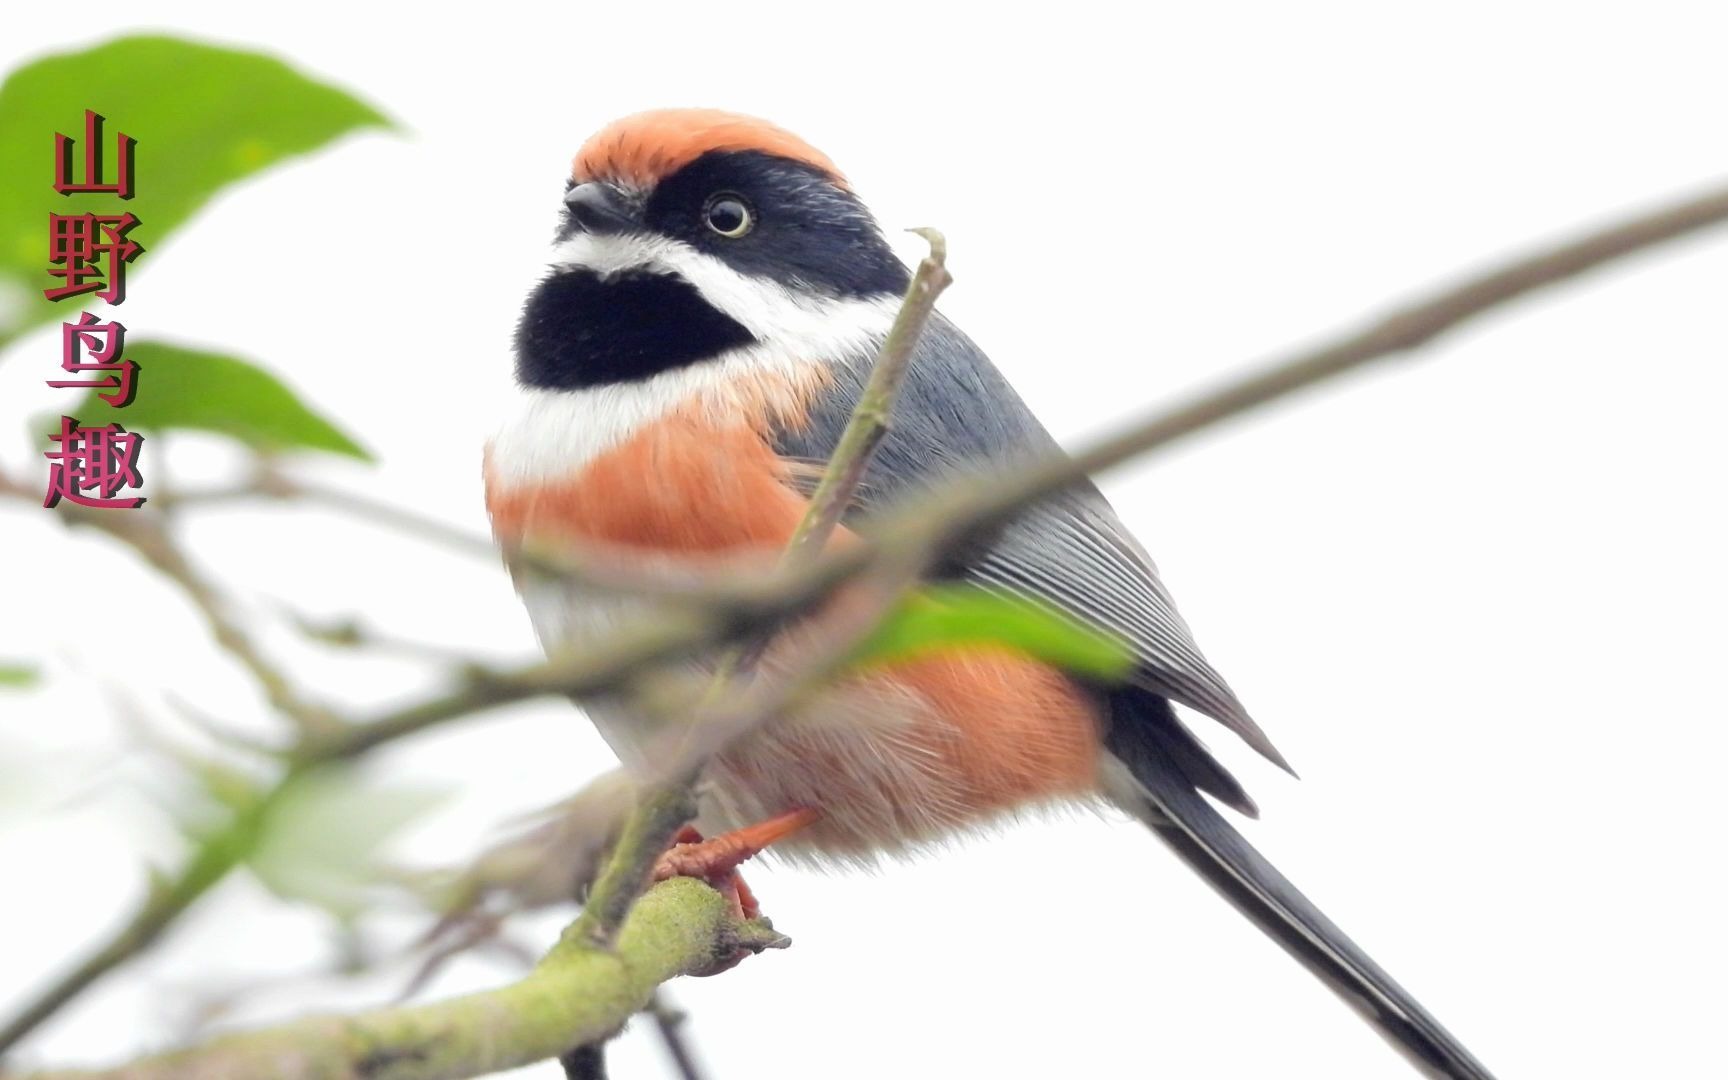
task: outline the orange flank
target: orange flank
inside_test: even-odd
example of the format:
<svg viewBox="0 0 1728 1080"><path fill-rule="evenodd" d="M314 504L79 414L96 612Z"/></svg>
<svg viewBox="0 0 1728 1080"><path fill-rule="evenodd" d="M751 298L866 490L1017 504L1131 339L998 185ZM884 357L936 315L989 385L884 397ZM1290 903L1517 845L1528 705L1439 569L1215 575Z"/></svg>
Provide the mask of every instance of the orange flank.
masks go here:
<svg viewBox="0 0 1728 1080"><path fill-rule="evenodd" d="M985 648L928 655L844 679L820 700L723 750L713 767L716 781L752 809L740 824L796 809L813 812L793 847L857 853L926 840L1024 805L1082 796L1096 788L1102 717L1091 695L1054 667L1007 650ZM781 458L752 424L719 424L704 412L689 410L661 418L559 479L507 488L488 482L488 504L499 539L508 547L528 541L618 546L640 556L662 555L696 566L773 565L809 507L808 499L789 483L796 465ZM810 637L784 633L762 658L764 671L793 664ZM843 591L824 611L836 619L864 596ZM856 540L843 529L835 542Z"/></svg>
<svg viewBox="0 0 1728 1080"><path fill-rule="evenodd" d="M1010 652L975 649L939 653L897 664L891 671L895 682L918 693L947 724L922 726L912 739L943 761L945 775L958 789L956 795L972 813L992 813L1053 797L1081 794L1095 786L1101 733L1096 708L1086 693L1060 671L1034 659Z"/></svg>

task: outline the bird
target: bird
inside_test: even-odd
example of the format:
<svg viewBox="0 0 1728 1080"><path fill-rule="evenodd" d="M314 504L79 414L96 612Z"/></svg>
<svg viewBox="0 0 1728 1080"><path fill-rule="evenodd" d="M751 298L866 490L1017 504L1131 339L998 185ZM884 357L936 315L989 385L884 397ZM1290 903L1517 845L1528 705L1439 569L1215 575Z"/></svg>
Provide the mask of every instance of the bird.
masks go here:
<svg viewBox="0 0 1728 1080"><path fill-rule="evenodd" d="M484 453L485 501L496 539L508 553L530 546L604 553L651 576L773 567L809 508L812 488L860 396L911 279L875 217L831 158L791 131L754 117L701 107L645 111L609 123L581 144L567 178L548 266L525 300L514 334L515 399ZM1200 650L1148 555L1098 489L1083 481L1026 508L952 552L927 577L1038 603L1129 644L1132 675L1103 684L1022 654L990 649L934 651L848 677L724 747L705 768L698 825L801 862L846 866L915 852L1033 808L1068 803L1115 805L1143 823L1205 881L1344 1000L1426 1076L1493 1080L1476 1057L1244 839L1224 811L1256 817L1255 803L1176 711L1177 704L1218 724L1279 768L1290 766ZM952 479L1062 452L986 354L939 312L919 338L884 437L865 471L835 543L867 533L870 514ZM513 569L536 633L548 651L610 632L655 603ZM649 768L657 746L651 721L622 694L581 702L626 768ZM790 644L768 649L758 661L767 678L797 652ZM713 670L714 657L691 657L693 671Z"/></svg>

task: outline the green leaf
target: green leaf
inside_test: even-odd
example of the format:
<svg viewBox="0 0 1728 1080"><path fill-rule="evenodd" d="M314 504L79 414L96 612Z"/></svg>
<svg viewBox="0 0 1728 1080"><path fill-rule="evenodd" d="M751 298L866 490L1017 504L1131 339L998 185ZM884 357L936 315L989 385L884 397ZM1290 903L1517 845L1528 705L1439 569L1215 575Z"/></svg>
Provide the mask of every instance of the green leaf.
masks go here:
<svg viewBox="0 0 1728 1080"><path fill-rule="evenodd" d="M393 126L382 114L344 91L304 75L275 57L156 35L123 37L91 48L47 56L15 70L0 87L0 346L31 326L76 314L76 298L52 304L40 292L57 282L46 275L48 213L134 213L141 222L129 236L146 249L128 269L134 272L157 256L162 241L224 187L291 157L310 152L355 129ZM124 201L111 194L58 195L53 189L55 133L76 138L74 177L83 179L83 116L87 107L106 117L104 154L111 181L116 136L122 132L134 139L135 198Z"/></svg>
<svg viewBox="0 0 1728 1080"><path fill-rule="evenodd" d="M270 810L257 841L245 860L252 873L271 891L282 898L310 902L338 916L353 917L366 906L366 892L386 879L381 856L389 840L446 798L448 793L426 789L384 788L368 784L357 770L346 766L333 766L302 776L281 793Z"/></svg>
<svg viewBox="0 0 1728 1080"><path fill-rule="evenodd" d="M124 408L114 408L89 391L70 414L86 425L97 426L118 422L128 431L157 432L178 429L202 430L225 435L258 449L272 451L317 450L371 461L371 455L345 433L310 409L294 392L266 371L234 357L153 341L127 342L125 356L138 364L136 400Z"/></svg>
<svg viewBox="0 0 1728 1080"><path fill-rule="evenodd" d="M986 647L1005 648L1074 672L1108 680L1124 678L1133 666L1133 651L1124 640L1085 625L1047 605L969 585L949 585L926 588L910 595L859 648L852 663L861 667L880 666L941 650Z"/></svg>
<svg viewBox="0 0 1728 1080"><path fill-rule="evenodd" d="M40 670L32 664L10 661L0 661L0 689L25 689L35 686L40 680Z"/></svg>

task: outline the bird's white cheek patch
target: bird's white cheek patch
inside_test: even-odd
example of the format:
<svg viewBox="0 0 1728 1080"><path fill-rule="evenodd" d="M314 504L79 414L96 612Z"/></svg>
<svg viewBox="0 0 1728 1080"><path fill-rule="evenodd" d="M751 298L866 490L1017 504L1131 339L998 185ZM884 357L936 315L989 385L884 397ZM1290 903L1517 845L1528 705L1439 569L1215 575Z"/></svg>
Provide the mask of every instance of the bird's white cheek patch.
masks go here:
<svg viewBox="0 0 1728 1080"><path fill-rule="evenodd" d="M794 288L770 279L741 273L722 260L682 242L646 234L598 236L582 232L553 246L554 266L587 269L606 277L629 271L676 276L691 284L709 304L741 325L760 342L787 342L825 336L865 323L885 334L900 297L863 299L830 297Z"/></svg>
<svg viewBox="0 0 1728 1080"><path fill-rule="evenodd" d="M578 233L553 245L551 262L556 267L586 268L606 277L629 270L650 270L659 266L673 241L645 234L599 236L587 233Z"/></svg>
<svg viewBox="0 0 1728 1080"><path fill-rule="evenodd" d="M649 237L594 237L584 234L563 242L554 250L561 263L607 274L629 269L678 275L692 282L709 302L748 328L757 342L639 380L570 390L523 387L489 448L491 477L506 488L564 478L649 425L681 410L697 409L719 424L761 424L773 418L749 413L777 400L796 401L799 388L819 384L834 366L870 362L891 325L900 304L898 297L842 298L793 293L783 285L739 274L716 259L675 242ZM784 393L762 393L764 388L784 387Z"/></svg>

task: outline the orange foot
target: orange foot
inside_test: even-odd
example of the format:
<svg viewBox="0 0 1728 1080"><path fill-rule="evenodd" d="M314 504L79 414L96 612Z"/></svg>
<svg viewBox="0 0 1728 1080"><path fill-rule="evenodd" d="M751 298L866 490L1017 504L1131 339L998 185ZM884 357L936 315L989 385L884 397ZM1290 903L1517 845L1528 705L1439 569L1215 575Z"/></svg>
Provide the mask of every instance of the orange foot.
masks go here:
<svg viewBox="0 0 1728 1080"><path fill-rule="evenodd" d="M704 840L696 828L686 825L674 840L674 844L658 860L651 879L656 882L673 877L694 877L705 881L729 899L735 915L746 920L760 916L760 905L736 868L774 843L795 833L817 820L819 814L814 810L800 809L779 815L766 821Z"/></svg>

